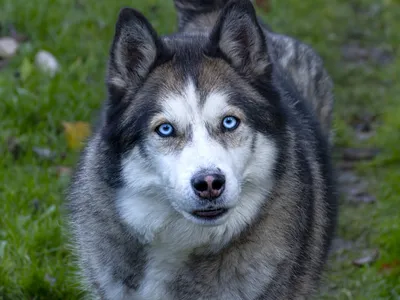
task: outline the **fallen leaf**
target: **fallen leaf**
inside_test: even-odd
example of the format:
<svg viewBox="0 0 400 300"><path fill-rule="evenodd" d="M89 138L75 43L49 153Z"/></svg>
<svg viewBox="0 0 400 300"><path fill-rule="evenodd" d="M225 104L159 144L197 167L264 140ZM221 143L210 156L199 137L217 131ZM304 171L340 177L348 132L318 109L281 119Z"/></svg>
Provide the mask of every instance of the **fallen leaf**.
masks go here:
<svg viewBox="0 0 400 300"><path fill-rule="evenodd" d="M82 148L83 144L83 143L86 139L91 133L91 131L89 123L88 123L80 121L76 122L63 122L63 125L66 138L67 142L69 148L75 150Z"/></svg>
<svg viewBox="0 0 400 300"><path fill-rule="evenodd" d="M352 263L353 263L353 265L361 267L362 266L371 264L377 260L379 256L379 252L377 249L373 249L375 250L371 251L364 256L354 260Z"/></svg>
<svg viewBox="0 0 400 300"><path fill-rule="evenodd" d="M379 269L381 272L384 271L390 271L395 268L399 268L400 266L400 260L398 259L396 259L388 263L382 263Z"/></svg>
<svg viewBox="0 0 400 300"><path fill-rule="evenodd" d="M255 0L255 4L264 12L266 12L264 13L270 12L271 8L271 5L270 0Z"/></svg>

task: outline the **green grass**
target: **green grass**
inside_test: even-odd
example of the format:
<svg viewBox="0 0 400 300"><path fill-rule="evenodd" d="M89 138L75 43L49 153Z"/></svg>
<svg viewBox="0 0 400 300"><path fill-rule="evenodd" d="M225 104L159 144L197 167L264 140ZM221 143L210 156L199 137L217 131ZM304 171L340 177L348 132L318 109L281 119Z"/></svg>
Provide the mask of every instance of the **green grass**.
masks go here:
<svg viewBox="0 0 400 300"><path fill-rule="evenodd" d="M145 14L160 33L170 32L175 28L176 18L171 2L163 0L130 1L3 0L0 5L0 33L5 33L8 24L13 24L18 31L30 37L6 68L0 71L0 299L77 299L82 295L73 276L75 269L63 225L63 194L69 178L65 176L57 176L56 166L74 166L78 153L68 150L62 128L62 121L91 121L94 113L105 97L104 75L106 61L117 13L122 6L129 4L139 9ZM317 299L400 299L400 266L393 264L400 255L400 149L398 145L400 141L400 84L396 80L400 73L400 34L400 4L394 0L377 1L369 0L309 0L305 1L289 0L283 1L273 0L272 11L264 17L276 31L292 35L309 43L322 55L335 82L336 106L335 113L336 145L341 147L350 146L376 146L383 150L374 161L358 165L358 173L368 179L369 191L379 199L375 204L350 205L343 201L338 234L344 239L356 241L358 247L331 258L322 295ZM384 65L370 61L357 64L345 61L341 55L341 47L356 39L362 47L377 47L388 50L395 59ZM35 53L41 49L48 50L57 57L61 65L61 72L52 79L36 69L33 64ZM357 140L352 124L356 118L368 112L376 115L379 126L373 138L363 142ZM380 248L380 258L370 266L359 268L352 265L351 260L361 255L359 251L364 248ZM20 157L16 158L7 150L10 137L18 138L21 149ZM34 147L48 148L55 153L55 158L51 160L38 157L33 151ZM392 268L383 272L380 267L384 264L392 264Z"/></svg>

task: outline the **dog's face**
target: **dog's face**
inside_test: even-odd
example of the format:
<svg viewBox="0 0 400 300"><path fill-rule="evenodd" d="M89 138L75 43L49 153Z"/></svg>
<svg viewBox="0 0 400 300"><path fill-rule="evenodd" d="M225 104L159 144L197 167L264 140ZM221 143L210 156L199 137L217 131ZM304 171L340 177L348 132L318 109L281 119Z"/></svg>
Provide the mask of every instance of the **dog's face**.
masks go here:
<svg viewBox="0 0 400 300"><path fill-rule="evenodd" d="M148 135L144 142L144 146L154 168L153 172L159 176L159 182L165 189L165 195L175 209L193 221L206 224L218 224L224 220L227 212L236 205L240 194L242 182L242 175L251 156L251 146L254 136L246 122L244 112L228 102L229 94L221 89L200 94L205 90L195 86L194 80L189 77L186 82L181 82L181 87L179 91L167 93L158 100L161 111L150 119Z"/></svg>
<svg viewBox="0 0 400 300"><path fill-rule="evenodd" d="M143 16L133 10L125 9L121 12L111 53L108 82L110 93L109 111L104 131L111 132L110 144L121 153L121 175L124 187L120 191L120 212L129 223L147 222L159 226L165 226L179 215L192 224L214 226L221 225L234 227L239 230L253 218L267 197L273 183L273 170L278 154L275 136L283 125L282 116L278 115L277 103L279 98L271 86L259 90L254 87L256 79L267 74L269 65L264 39L250 4L234 3L224 13L211 36L179 36L159 39Z"/></svg>
<svg viewBox="0 0 400 300"><path fill-rule="evenodd" d="M197 87L190 75L184 80L177 80L175 89L162 91L154 100L158 105L157 113L151 116L145 128L144 137L134 156L127 158L126 173L127 177L134 168L130 162L143 159L148 165L149 174L153 175L161 194L179 212L185 217L197 223L215 225L220 224L226 220L231 210L237 206L242 192L242 188L248 180L255 181L257 176L265 179L272 169L268 163L274 160L274 144L254 130L246 117L246 111L235 105L233 97L237 102L245 99L231 87L228 82L219 77L233 73L221 62L214 62L210 60L210 64L219 64L228 74L214 73L209 70L204 70L209 77L227 84L221 85L197 78ZM174 77L173 67L166 73L167 68L163 68L163 77ZM257 151L263 151L263 158L259 155Z"/></svg>

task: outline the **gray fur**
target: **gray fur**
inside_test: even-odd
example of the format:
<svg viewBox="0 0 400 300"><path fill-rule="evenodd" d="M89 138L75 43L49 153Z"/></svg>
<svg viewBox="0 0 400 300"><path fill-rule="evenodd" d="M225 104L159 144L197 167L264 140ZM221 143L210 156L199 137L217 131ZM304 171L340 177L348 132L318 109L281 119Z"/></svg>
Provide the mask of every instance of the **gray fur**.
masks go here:
<svg viewBox="0 0 400 300"><path fill-rule="evenodd" d="M288 80L293 81L298 90L309 103L317 115L322 126L324 133L331 138L331 127L333 108L333 85L332 81L324 67L323 62L319 55L308 45L290 37L275 33L271 29L268 25L262 23L261 18L257 22L262 26L268 46L268 52L272 59L278 66L284 70ZM211 31L219 18L221 10L228 1L226 0L212 0L208 1L190 0L175 0L174 2L178 12L178 18L179 30L183 32L195 32L206 34ZM231 26L235 27L235 23Z"/></svg>
<svg viewBox="0 0 400 300"><path fill-rule="evenodd" d="M112 48L116 50L111 53L108 78L109 80L108 84L116 86L116 88L124 88L145 78L150 67L157 55L157 50L154 37L155 33L151 30L143 30L147 27L146 20L142 20L129 10L125 9L120 12L120 17L116 25L118 34L115 36Z"/></svg>
<svg viewBox="0 0 400 300"><path fill-rule="evenodd" d="M121 11L110 56L108 78L109 99L104 107L102 117L82 156L68 191L69 220L85 284L93 297L103 299L162 300L245 300L302 299L310 298L318 285L335 227L336 199L330 161L330 128L332 104L332 84L319 58L311 48L291 38L273 33L260 26L250 1L244 0L230 1L216 0L174 0L178 10L180 31L176 35L159 38L145 17L129 8ZM180 209L202 209L205 205L230 206L228 194L210 204L192 198L167 180L174 174L160 174L181 168L178 174L191 171L191 165L182 164L181 154L198 141L200 131L208 137L197 156L189 155L188 161L198 164L214 155L217 163L233 153L231 167L238 172L238 202L232 205L230 218L218 225L205 226L189 220ZM175 138L163 139L154 134L154 129L175 111L177 132ZM217 118L224 109L241 120L242 124L233 132L222 131Z"/></svg>

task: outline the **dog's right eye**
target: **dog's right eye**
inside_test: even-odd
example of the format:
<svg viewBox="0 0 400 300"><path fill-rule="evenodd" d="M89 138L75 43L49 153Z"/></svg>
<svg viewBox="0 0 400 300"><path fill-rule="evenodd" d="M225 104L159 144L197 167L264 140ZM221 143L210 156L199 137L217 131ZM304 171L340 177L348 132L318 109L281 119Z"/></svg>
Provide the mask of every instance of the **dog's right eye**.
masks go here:
<svg viewBox="0 0 400 300"><path fill-rule="evenodd" d="M175 131L173 126L169 123L164 123L160 125L155 130L158 135L162 137L169 137L174 135Z"/></svg>
<svg viewBox="0 0 400 300"><path fill-rule="evenodd" d="M228 116L224 118L222 122L222 126L224 130L231 131L235 130L239 125L240 124L240 120L237 118L233 116Z"/></svg>

